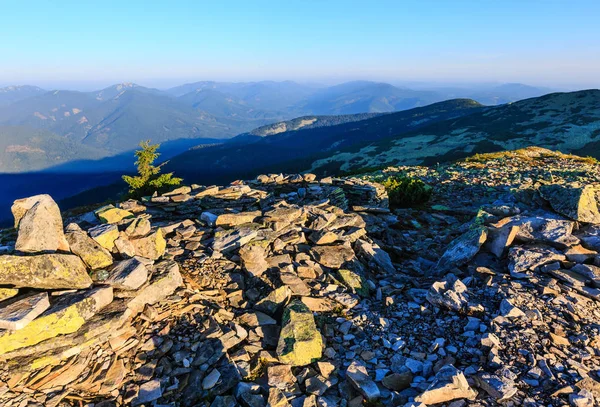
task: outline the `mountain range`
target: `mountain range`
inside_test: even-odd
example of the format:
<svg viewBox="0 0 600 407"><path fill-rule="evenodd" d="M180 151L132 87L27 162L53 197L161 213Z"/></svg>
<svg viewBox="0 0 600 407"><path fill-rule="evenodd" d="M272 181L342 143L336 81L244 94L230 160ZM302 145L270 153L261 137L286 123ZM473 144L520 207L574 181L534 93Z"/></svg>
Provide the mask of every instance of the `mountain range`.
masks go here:
<svg viewBox="0 0 600 407"><path fill-rule="evenodd" d="M119 84L98 91L84 92L65 90L46 91L35 86L11 86L0 89L0 172L9 173L45 170L75 161L82 165L68 165L69 171L92 171L103 158L131 152L141 140L148 139L161 143L178 140L191 140L184 146L209 144L248 133L254 129L307 115L330 115L339 116L368 113L382 113L405 110L457 97L470 97L483 104L496 104L545 93L545 89L513 84L472 89L443 88L418 90L378 82L356 81L333 86L307 85L289 81L279 82L266 81L242 83L208 82L191 83L164 90L152 89L130 83ZM131 163L120 162L114 170L130 168Z"/></svg>
<svg viewBox="0 0 600 407"><path fill-rule="evenodd" d="M520 148L533 145L600 158L600 90L585 90L568 93L556 93L497 106L485 106L471 99L456 99L398 112L385 114L364 114L340 116L308 116L263 127L239 136L219 145L195 148L173 157L166 167L192 182L207 183L249 178L261 173L310 171L324 176L393 165L427 165L455 160L472 154Z"/></svg>

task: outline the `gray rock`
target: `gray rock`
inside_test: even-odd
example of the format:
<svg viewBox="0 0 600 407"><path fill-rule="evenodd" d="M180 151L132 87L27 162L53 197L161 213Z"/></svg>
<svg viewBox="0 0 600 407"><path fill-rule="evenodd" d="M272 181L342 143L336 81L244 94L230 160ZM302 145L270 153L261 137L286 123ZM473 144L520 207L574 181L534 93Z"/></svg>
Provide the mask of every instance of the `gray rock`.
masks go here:
<svg viewBox="0 0 600 407"><path fill-rule="evenodd" d="M471 389L463 373L452 365L446 365L440 369L435 376L434 380L425 392L416 397L415 401L423 403L427 405L434 404L443 403L457 399L472 399L476 397L477 393Z"/></svg>
<svg viewBox="0 0 600 407"><path fill-rule="evenodd" d="M521 247L514 247L510 249L508 257L509 257L509 263L508 267L512 276L516 278L524 278L528 276L525 272L534 270L543 265L557 261L565 261L566 257L555 249L541 246L523 246Z"/></svg>
<svg viewBox="0 0 600 407"><path fill-rule="evenodd" d="M347 369L346 372L346 377L349 383L365 398L370 401L377 400L382 396L377 385L370 377L365 366L354 360Z"/></svg>
<svg viewBox="0 0 600 407"><path fill-rule="evenodd" d="M148 271L145 265L135 258L121 261L115 264L113 268L110 270L108 278L104 282L118 289L127 290L135 290L141 287L148 280Z"/></svg>
<svg viewBox="0 0 600 407"><path fill-rule="evenodd" d="M96 241L92 238L76 224L72 223L67 228L66 238L70 248L71 252L79 256L86 264L90 268L94 270L110 266L113 262L112 256L108 250L103 247Z"/></svg>
<svg viewBox="0 0 600 407"><path fill-rule="evenodd" d="M371 266L379 269L386 273L395 274L396 270L391 261L390 255L374 243L372 244L360 239L355 242L358 255L366 259L367 263Z"/></svg>
<svg viewBox="0 0 600 407"><path fill-rule="evenodd" d="M132 401L132 406L136 406L154 401L162 397L162 391L160 381L157 379L146 382L140 385L138 396Z"/></svg>
<svg viewBox="0 0 600 407"><path fill-rule="evenodd" d="M18 251L31 253L42 252L68 251L69 247L63 232L63 223L59 208L52 198L48 195L37 195L27 198L16 200L11 208L11 210L15 218L15 225L18 229L18 235L15 247Z"/></svg>
<svg viewBox="0 0 600 407"><path fill-rule="evenodd" d="M487 229L485 226L474 223L467 231L452 241L438 262L436 267L439 273L440 272L446 271L458 266L465 264L475 256L487 238Z"/></svg>
<svg viewBox="0 0 600 407"><path fill-rule="evenodd" d="M86 267L82 260L78 256L67 254L55 254L41 254L26 257L11 255L6 255L0 256L0 285L11 285L17 287L24 287L44 289L79 289L88 287L93 283L87 272Z"/></svg>
<svg viewBox="0 0 600 407"><path fill-rule="evenodd" d="M12 330L15 331L23 328L38 316L50 307L47 292L31 295L27 297L11 301L7 304L0 305L0 329Z"/></svg>
<svg viewBox="0 0 600 407"><path fill-rule="evenodd" d="M322 265L329 268L338 269L345 263L351 260L355 257L354 251L350 247L343 245L333 245L329 246L317 246L312 248L311 251L316 261Z"/></svg>
<svg viewBox="0 0 600 407"><path fill-rule="evenodd" d="M259 225L253 224L246 224L248 225L239 226L233 229L227 230L217 230L214 235L213 250L216 252L221 252L225 253L243 246L255 238L258 234Z"/></svg>
<svg viewBox="0 0 600 407"><path fill-rule="evenodd" d="M583 186L565 185L553 184L551 185L544 185L539 188L540 195L547 200L555 211L569 218L580 222L597 224L600 223L600 213L597 206L596 198L597 188L589 185Z"/></svg>
<svg viewBox="0 0 600 407"><path fill-rule="evenodd" d="M485 391L491 396L495 398L497 402L502 402L508 400L514 396L518 390L514 383L510 379L487 373L481 373L475 377L479 387Z"/></svg>

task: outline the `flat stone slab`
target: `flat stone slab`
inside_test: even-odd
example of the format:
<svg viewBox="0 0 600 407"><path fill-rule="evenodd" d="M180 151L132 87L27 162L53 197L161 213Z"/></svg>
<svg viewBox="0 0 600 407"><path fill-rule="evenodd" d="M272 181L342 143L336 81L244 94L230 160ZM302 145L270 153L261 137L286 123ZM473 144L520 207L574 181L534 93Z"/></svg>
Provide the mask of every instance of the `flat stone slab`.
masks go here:
<svg viewBox="0 0 600 407"><path fill-rule="evenodd" d="M281 362L293 366L305 366L319 359L322 355L322 340L321 333L317 330L313 315L306 305L299 300L294 300L285 308L282 319L282 327L277 348L277 354Z"/></svg>
<svg viewBox="0 0 600 407"><path fill-rule="evenodd" d="M103 286L62 296L47 310L23 328L16 331L0 330L0 355L36 344L59 335L69 334L77 331L85 322L91 318L101 309L113 301L113 287Z"/></svg>
<svg viewBox="0 0 600 407"><path fill-rule="evenodd" d="M149 284L140 289L138 293L128 302L127 307L135 313L141 312L146 304L153 304L169 296L179 287L183 284L183 280L179 270L178 264L172 261L165 261L155 265L156 270Z"/></svg>
<svg viewBox="0 0 600 407"><path fill-rule="evenodd" d="M78 289L87 288L93 283L87 272L85 264L78 256L66 254L40 254L32 256L24 256L6 255L0 256L0 285L11 285L17 287L24 287L44 289Z"/></svg>
<svg viewBox="0 0 600 407"><path fill-rule="evenodd" d="M142 286L148 280L148 271L145 265L135 258L133 258L116 263L110 272L108 277L104 282L116 288L126 290L135 290Z"/></svg>
<svg viewBox="0 0 600 407"><path fill-rule="evenodd" d="M25 298L19 299L3 307L0 307L0 329L11 330L15 331L23 328L50 307L47 292L32 295Z"/></svg>

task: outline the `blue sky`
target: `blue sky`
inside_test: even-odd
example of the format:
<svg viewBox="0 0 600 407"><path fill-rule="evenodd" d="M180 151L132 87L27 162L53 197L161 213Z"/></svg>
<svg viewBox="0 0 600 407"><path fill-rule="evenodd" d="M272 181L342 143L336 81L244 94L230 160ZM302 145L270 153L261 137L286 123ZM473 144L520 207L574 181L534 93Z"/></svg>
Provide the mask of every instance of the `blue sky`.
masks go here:
<svg viewBox="0 0 600 407"><path fill-rule="evenodd" d="M155 86L166 86L192 80L260 80L264 79L333 82L355 79L440 82L521 82L540 85L600 87L600 0L504 0L336 1L256 1L150 1L0 1L0 84L79 84L83 86L129 81Z"/></svg>

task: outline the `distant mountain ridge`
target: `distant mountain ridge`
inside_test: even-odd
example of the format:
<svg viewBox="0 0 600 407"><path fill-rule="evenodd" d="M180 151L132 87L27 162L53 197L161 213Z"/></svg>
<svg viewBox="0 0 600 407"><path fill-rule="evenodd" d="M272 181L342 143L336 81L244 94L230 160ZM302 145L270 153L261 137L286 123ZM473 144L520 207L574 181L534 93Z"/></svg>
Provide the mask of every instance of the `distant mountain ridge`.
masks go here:
<svg viewBox="0 0 600 407"><path fill-rule="evenodd" d="M290 81L277 82L271 81L238 83L205 81L187 84L166 90L152 89L132 83L121 83L93 92L58 90L47 91L33 86L11 86L0 89L0 172L18 172L38 170L59 166L71 160L86 160L112 156L134 149L142 139L150 139L155 142L202 139L232 139L233 143L245 142L267 133L287 131L296 127L315 128L334 117L340 124L369 117L347 115L385 113L409 109L448 99L446 91L423 91L397 87L385 83L358 81L332 86L305 85ZM516 85L508 85L497 94L535 92L535 88ZM505 97L485 97L494 101ZM94 169L86 166L86 172Z"/></svg>
<svg viewBox="0 0 600 407"><path fill-rule="evenodd" d="M474 101L461 99L437 103L424 107L388 114L335 124L336 116L320 119L332 125L319 127L306 117L267 126L242 135L236 144L230 143L188 151L171 159L168 168L181 174L192 182L204 182L250 178L258 173L311 171L321 175L332 175L369 168L396 165L434 164L438 162L446 162L478 153L520 148L533 145L600 158L600 89L564 93L556 93L498 106L483 106ZM294 123L303 125L294 128Z"/></svg>
<svg viewBox="0 0 600 407"><path fill-rule="evenodd" d="M476 153L482 153L516 149L531 146L550 148L564 152L600 158L600 89L591 89L582 91L563 93L554 93L509 104L484 108L469 115L436 123L383 140L342 150L325 158L315 160L306 170L322 173L337 173L357 170L364 168L394 165L434 164L438 162L446 162L470 156Z"/></svg>
<svg viewBox="0 0 600 407"><path fill-rule="evenodd" d="M380 139L419 128L434 122L468 115L472 110L483 109L482 105L474 101L465 99L458 99L433 104L428 106L394 113L380 114L359 114L355 116L329 116L318 118L303 118L270 126L265 129L251 132L265 135L246 138L237 143L233 143L237 138L218 146L208 146L188 151L172 158L167 165L167 169L198 182L219 182L226 179L237 178L242 179L257 173L270 171L277 172L293 168L297 169L310 164L316 156L329 155L340 149L376 141ZM275 129L287 128L290 123L296 123L297 127L290 130L279 132ZM298 121L307 125L298 126Z"/></svg>

